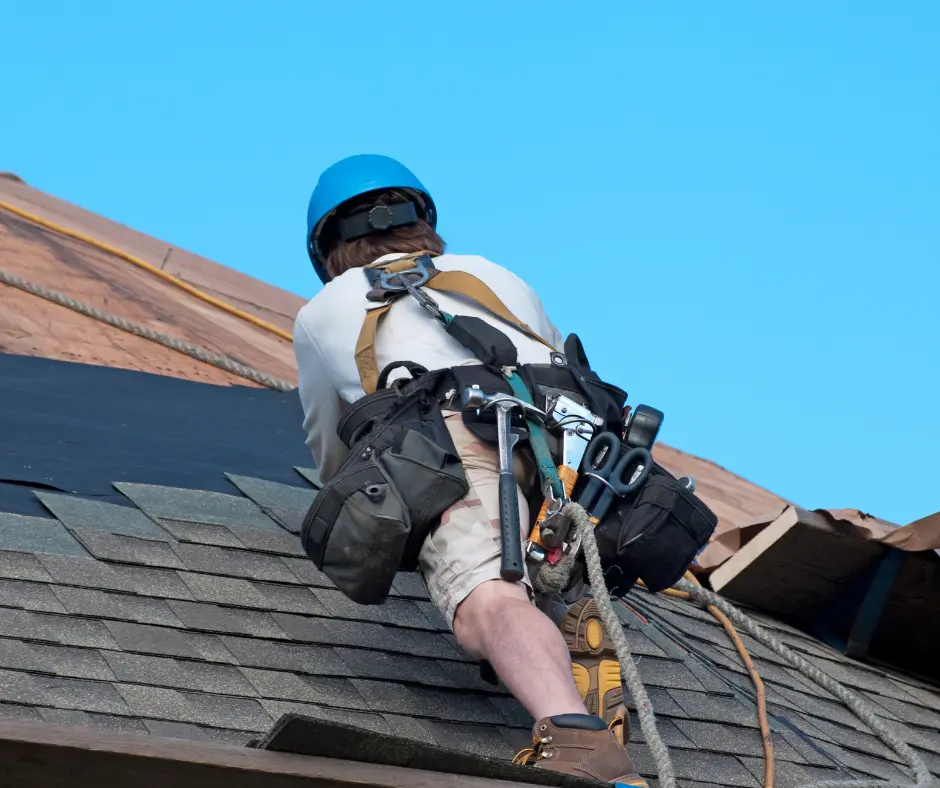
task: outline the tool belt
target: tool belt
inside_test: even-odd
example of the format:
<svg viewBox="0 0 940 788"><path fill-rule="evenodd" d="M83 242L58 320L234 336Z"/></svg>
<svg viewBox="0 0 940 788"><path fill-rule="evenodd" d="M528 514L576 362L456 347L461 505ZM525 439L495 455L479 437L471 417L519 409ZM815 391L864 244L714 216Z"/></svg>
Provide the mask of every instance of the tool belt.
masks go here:
<svg viewBox="0 0 940 788"><path fill-rule="evenodd" d="M443 512L465 496L470 489L461 463L445 425L436 391L442 373L428 373L415 365L405 365L423 374L409 381L398 381L357 402L345 415L338 428L351 453L333 478L324 484L302 522L301 541L306 553L346 596L358 603L368 605L382 604L387 597L397 570L413 571L426 536Z"/></svg>
<svg viewBox="0 0 940 788"><path fill-rule="evenodd" d="M690 487L688 478L678 479L654 461L647 479L634 491L618 497L613 505L595 525L595 536L609 594L620 597L628 593L640 578L653 593L675 586L708 543L717 525L717 517ZM572 497L576 501L591 481L583 471ZM632 449L628 445L620 444L621 457Z"/></svg>
<svg viewBox="0 0 940 788"><path fill-rule="evenodd" d="M468 493L469 486L443 419L442 408L460 409L467 428L485 443L497 443L495 418L484 410L468 411L458 405L469 388L521 397L543 411L560 396L595 416L594 430L619 437L612 448L614 462L636 447L622 442L627 392L603 381L591 368L578 336L570 334L561 353L520 321L484 283L466 272L436 270L429 256L419 255L364 269L372 288L368 298L377 304L367 312L356 347L356 362L366 396L349 408L336 430L351 454L334 478L324 484L305 519L300 536L307 554L345 595L362 604L379 604L387 598L396 570L414 571L422 542L443 513ZM602 565L615 592L626 593L639 576L651 587L666 588L678 579L707 542L718 520L706 505L664 469L650 461L635 489L606 502L605 513L595 521ZM432 371L403 360L378 371L374 353L377 327L398 295L414 296L444 330L472 352L482 363ZM535 456L546 496L577 501L591 483L597 488L597 468L578 462L564 480L558 472L563 459L561 436L540 428L519 414L513 423ZM530 337L551 348L551 363L518 365L516 347L506 334L477 317L445 315L424 291L424 287L467 297ZM387 384L390 373L403 366L412 377ZM538 543L538 521L545 516L545 506L529 524ZM657 427L647 439L651 449ZM561 556L556 545L553 564Z"/></svg>

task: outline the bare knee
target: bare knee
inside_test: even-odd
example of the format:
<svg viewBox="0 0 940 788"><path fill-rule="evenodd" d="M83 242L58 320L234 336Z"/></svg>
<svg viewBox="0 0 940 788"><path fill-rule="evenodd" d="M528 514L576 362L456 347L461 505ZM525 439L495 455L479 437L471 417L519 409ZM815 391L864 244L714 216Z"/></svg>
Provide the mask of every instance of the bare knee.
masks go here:
<svg viewBox="0 0 940 788"><path fill-rule="evenodd" d="M529 604L528 591L518 583L510 583L500 580L490 580L477 587L456 609L453 627L455 637L462 648L473 658L482 658L486 656L486 633L495 629L494 625L505 617L507 610L520 604Z"/></svg>

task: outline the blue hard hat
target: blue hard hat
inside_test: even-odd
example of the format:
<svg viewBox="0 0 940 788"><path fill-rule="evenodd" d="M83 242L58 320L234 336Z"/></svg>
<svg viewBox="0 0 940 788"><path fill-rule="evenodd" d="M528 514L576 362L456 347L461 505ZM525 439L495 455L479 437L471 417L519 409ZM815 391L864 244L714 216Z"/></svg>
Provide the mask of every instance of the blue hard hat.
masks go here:
<svg viewBox="0 0 940 788"><path fill-rule="evenodd" d="M323 258L325 252L320 242L322 233L327 221L341 205L352 199L371 192L395 188L409 191L414 196L417 215L435 229L437 219L435 205L429 193L415 175L397 160L381 155L361 154L348 157L332 165L322 173L314 189L309 202L307 218L307 241L308 253L315 269L322 282L327 283L330 278L325 269Z"/></svg>

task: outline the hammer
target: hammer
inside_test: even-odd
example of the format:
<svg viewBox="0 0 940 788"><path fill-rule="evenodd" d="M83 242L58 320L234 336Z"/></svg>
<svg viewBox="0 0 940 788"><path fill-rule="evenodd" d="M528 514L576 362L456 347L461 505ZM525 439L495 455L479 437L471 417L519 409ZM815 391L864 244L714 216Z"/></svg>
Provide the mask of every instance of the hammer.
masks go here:
<svg viewBox="0 0 940 788"><path fill-rule="evenodd" d="M496 409L500 469L499 484L501 562L501 578L512 583L522 580L525 573L521 539L521 528L517 488L513 468L513 450L519 438L511 429L512 410L518 408L526 417L536 419L544 424L547 414L518 398L504 394L487 395L477 386L466 388L461 399L464 410L481 410L492 408Z"/></svg>

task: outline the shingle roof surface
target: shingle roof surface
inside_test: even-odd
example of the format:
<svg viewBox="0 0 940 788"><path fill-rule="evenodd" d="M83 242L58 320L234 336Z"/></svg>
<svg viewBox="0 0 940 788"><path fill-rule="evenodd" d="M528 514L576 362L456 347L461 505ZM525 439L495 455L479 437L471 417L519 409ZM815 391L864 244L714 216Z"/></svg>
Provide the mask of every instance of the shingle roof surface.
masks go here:
<svg viewBox="0 0 940 788"><path fill-rule="evenodd" d="M482 754L510 756L525 743L531 721L506 691L481 682L476 666L461 655L417 575L400 575L388 605L364 608L349 601L304 557L294 531L316 489L298 473L294 485L235 476L244 496L139 484L118 485L133 507L38 491L37 495L53 517L0 516L0 714L243 744L270 729L281 714L293 712L342 721ZM626 600L647 622L622 605L618 607L682 783L760 786L762 757L752 687L727 637L709 615L684 602L635 590ZM838 703L800 677L780 659L744 635L768 688L782 788L825 773L900 778L898 759ZM940 693L928 684L855 663L791 628L768 620L767 625L787 644L865 696L940 773ZM641 771L651 777L656 770L634 719L633 750Z"/></svg>
<svg viewBox="0 0 940 788"><path fill-rule="evenodd" d="M207 470L203 485L161 486L140 465L136 477L98 479L111 494L66 494L27 483L0 485L0 715L242 744L268 731L283 713L297 712L484 754L508 757L527 743L530 719L504 689L481 682L476 665L461 654L416 575L399 575L390 602L380 607L359 607L340 594L303 554L296 535L303 512L316 493L316 470L286 457L272 460L259 475L222 463ZM636 590L618 608L683 786L761 786L763 763L752 686L727 636L709 615L688 603ZM767 685L777 757L777 786L783 788L812 779L860 776L900 779L907 774L896 758L846 709L747 636L743 636ZM781 640L867 698L940 775L940 690L929 683L855 662L790 627L767 619L766 624ZM727 521L756 514L780 499L702 460L675 452L660 459L675 471L692 473L705 497ZM643 775L654 776L655 766L633 718L632 751ZM175 459L165 445L151 463L163 473ZM14 514L8 501L32 499L31 515ZM10 243L9 221L0 215L0 243ZM102 399L115 393L102 387Z"/></svg>

